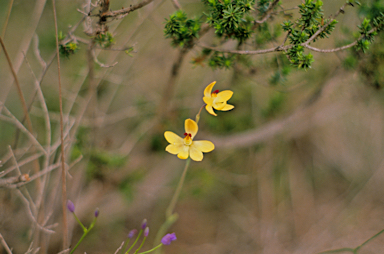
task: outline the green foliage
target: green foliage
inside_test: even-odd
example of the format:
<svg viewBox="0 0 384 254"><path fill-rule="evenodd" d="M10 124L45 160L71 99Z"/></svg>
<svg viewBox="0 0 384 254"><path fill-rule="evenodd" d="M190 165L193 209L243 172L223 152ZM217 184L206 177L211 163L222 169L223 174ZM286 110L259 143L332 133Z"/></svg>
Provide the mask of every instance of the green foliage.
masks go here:
<svg viewBox="0 0 384 254"><path fill-rule="evenodd" d="M201 26L199 19L188 19L187 14L182 11L178 11L170 15L169 19L166 19L166 22L164 32L166 38L172 38L172 44L174 47L189 48L193 46L193 39L198 38L198 34L200 30Z"/></svg>
<svg viewBox="0 0 384 254"><path fill-rule="evenodd" d="M257 9L259 13L259 16L262 16L268 9L269 5L271 2L271 0L259 0L257 3Z"/></svg>
<svg viewBox="0 0 384 254"><path fill-rule="evenodd" d="M223 1L219 0L206 0L202 1L208 6L208 13L205 13L206 17L207 17L206 21L209 25L215 29L215 33L220 37L223 37L227 39L236 39L241 43L248 39L253 32L252 26L254 19L249 15L249 11L253 9L252 6L255 4L254 0L232 0L234 1L226 0Z"/></svg>
<svg viewBox="0 0 384 254"><path fill-rule="evenodd" d="M222 69L223 68L228 69L233 66L236 56L233 54L218 52L214 52L210 58L208 64L210 67L214 68L218 68Z"/></svg>
<svg viewBox="0 0 384 254"><path fill-rule="evenodd" d="M360 25L358 27L360 32L355 36L361 39L360 40L354 49L344 62L345 67L350 69L355 67L361 72L367 84L371 85L375 88L382 88L384 85L383 71L384 67L384 50L382 46L384 39L384 35L382 32L384 21L384 1L380 0L372 0L370 1L366 1L362 3L359 9L359 14L365 17ZM372 44L374 39L379 40L374 44ZM353 65L349 63L356 63Z"/></svg>
<svg viewBox="0 0 384 254"><path fill-rule="evenodd" d="M66 57L69 58L69 56L75 54L79 48L77 43L73 42L67 42L67 43L59 45L59 51L61 55ZM58 35L59 42L65 38L62 32L60 31Z"/></svg>
<svg viewBox="0 0 384 254"><path fill-rule="evenodd" d="M119 191L128 199L126 200L132 201L134 197L135 191L135 184L136 184L141 181L145 176L146 173L145 170L138 170L130 174L124 179L123 179L119 185Z"/></svg>
<svg viewBox="0 0 384 254"><path fill-rule="evenodd" d="M94 38L96 44L103 48L107 48L111 46L115 43L115 40L113 36L110 32L105 32L107 33L101 33L97 34Z"/></svg>
<svg viewBox="0 0 384 254"><path fill-rule="evenodd" d="M275 116L282 108L285 97L283 93L279 92L275 92L270 99L266 108L262 110L262 116L266 118Z"/></svg>
<svg viewBox="0 0 384 254"><path fill-rule="evenodd" d="M304 47L299 45L306 42L310 38L321 28L326 24L328 24L323 31L319 33L317 37L313 41L315 42L317 38L323 38L328 37L335 28L337 21L324 20L323 12L322 8L323 2L319 0L315 1L311 0L306 0L304 4L299 5L299 12L301 16L294 24L290 21L286 21L281 25L283 30L289 33L289 41L295 46L287 50L286 54L291 63L298 68L306 69L311 67L311 65L314 61L313 57L310 53L305 55L304 51Z"/></svg>
<svg viewBox="0 0 384 254"><path fill-rule="evenodd" d="M106 151L99 149L90 149L87 154L89 157L89 161L87 169L87 176L92 179L92 178L96 178L100 180L103 180L105 176L111 169L118 168L124 165L126 161L126 157L115 154L112 154Z"/></svg>

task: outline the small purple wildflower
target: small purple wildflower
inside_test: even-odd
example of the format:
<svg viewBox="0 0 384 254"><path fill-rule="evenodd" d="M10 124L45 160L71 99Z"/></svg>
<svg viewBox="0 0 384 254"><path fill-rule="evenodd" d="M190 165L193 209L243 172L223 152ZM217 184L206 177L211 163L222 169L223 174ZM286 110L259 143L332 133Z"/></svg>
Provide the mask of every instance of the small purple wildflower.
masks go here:
<svg viewBox="0 0 384 254"><path fill-rule="evenodd" d="M161 243L164 245L170 245L172 241L177 240L175 233L171 233L173 234L167 234L162 238Z"/></svg>
<svg viewBox="0 0 384 254"><path fill-rule="evenodd" d="M67 206L68 210L72 213L74 213L75 209L75 207L74 203L70 200L67 201Z"/></svg>
<svg viewBox="0 0 384 254"><path fill-rule="evenodd" d="M144 230L147 226L147 219L145 219L142 221L141 228L142 229Z"/></svg>
<svg viewBox="0 0 384 254"><path fill-rule="evenodd" d="M94 213L94 216L97 218L99 215L99 210L97 207Z"/></svg>
<svg viewBox="0 0 384 254"><path fill-rule="evenodd" d="M136 235L137 231L138 230L134 229L130 231L128 235L128 239L129 237L130 239L134 237Z"/></svg>
<svg viewBox="0 0 384 254"><path fill-rule="evenodd" d="M147 237L149 233L149 227L146 227L144 231L144 237Z"/></svg>

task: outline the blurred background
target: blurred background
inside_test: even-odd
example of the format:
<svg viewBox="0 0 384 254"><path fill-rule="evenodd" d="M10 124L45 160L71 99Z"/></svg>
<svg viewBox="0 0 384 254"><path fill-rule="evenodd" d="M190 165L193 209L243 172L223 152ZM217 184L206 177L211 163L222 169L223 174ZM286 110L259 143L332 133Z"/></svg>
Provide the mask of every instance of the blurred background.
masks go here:
<svg viewBox="0 0 384 254"><path fill-rule="evenodd" d="M183 136L185 118L194 118L203 104L203 90L210 82L217 81L214 89L231 90L235 93L228 103L235 105L235 109L213 116L202 110L197 140L211 140L216 146L215 151L205 154L202 162L192 161L176 209L179 219L170 229L179 239L163 249L168 254L221 253L316 253L330 249L357 246L384 228L384 165L383 44L384 36L380 34L366 54L350 50L333 53L313 53L316 62L307 71L290 68L283 53L253 55L246 58L248 65L235 65L231 68L213 69L206 64L198 65L195 60L203 48L196 46L180 58L180 51L170 45L163 32L165 21L175 9L170 0L156 0L124 17L107 23L114 40L113 48L135 47L132 52L96 49L95 56L101 64L114 66L107 68L89 59L87 52L88 44L81 43L90 39L83 31L96 25L96 19L81 19L85 16L76 9L87 12L87 1L69 1L58 0L56 4L59 30L65 35L70 31L79 39L79 49L76 54L61 58L61 76L66 139L66 156L70 168L68 178L68 198L74 202L77 215L86 226L90 224L96 207L100 208L100 215L94 228L75 253L114 253L131 229L138 228L145 217L151 232L143 250L151 249L157 231L165 219L165 213L186 162L164 151L167 143L162 134L168 130ZM22 173L34 174L33 161L37 159L41 169L58 163L60 156L60 143L57 63L55 58L55 33L51 1L40 0L30 1L14 0L6 29L1 35L15 70L30 113L34 137L44 148L51 147L51 154L47 159L31 144L31 139L16 122L25 123L22 104L3 50L0 54L0 99L1 103L0 134L0 158L3 171L15 166L10 145ZM42 181L35 180L18 189L4 187L0 189L0 232L14 253L25 253L31 243L45 243L41 253L58 253L61 249L60 166L56 166ZM349 7L337 18L339 22L330 38L314 43L315 47L329 49L352 42L364 17L384 9L384 1L362 1L362 6ZM302 1L281 1L268 22L252 44L242 46L259 49L277 47L286 37L280 25L285 19L298 17L298 6ZM41 202L46 212L41 220L57 232L51 235L39 229L31 221L25 201L26 193L30 193L30 199ZM199 16L206 10L200 1L180 0L181 7L190 17ZM361 249L358 253L383 253L384 236L379 236ZM82 235L82 230L69 213L70 240L73 247ZM346 1L324 1L325 17L335 13ZM11 0L1 0L0 5L0 29L5 26ZM110 9L115 10L125 8L141 1L110 0ZM199 39L208 46L216 39L212 30ZM51 130L47 129L47 115L42 102L46 102ZM40 82L44 100L40 97L35 81ZM174 65L179 67L178 74L174 73ZM273 35L266 39L265 31ZM226 47L236 46L229 41ZM93 73L89 75L90 63ZM15 171L6 176L17 175Z"/></svg>

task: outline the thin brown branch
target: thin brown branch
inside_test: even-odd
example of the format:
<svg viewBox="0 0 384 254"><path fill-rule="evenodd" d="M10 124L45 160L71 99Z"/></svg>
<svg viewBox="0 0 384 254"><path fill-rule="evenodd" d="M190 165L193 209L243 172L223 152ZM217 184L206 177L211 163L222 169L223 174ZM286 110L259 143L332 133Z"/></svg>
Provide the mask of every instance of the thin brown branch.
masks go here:
<svg viewBox="0 0 384 254"><path fill-rule="evenodd" d="M319 52L322 53L331 53L347 49L352 47L358 44L358 40L355 41L347 45L340 47L332 49L321 49L313 47L308 45L305 45L303 46L313 51Z"/></svg>
<svg viewBox="0 0 384 254"><path fill-rule="evenodd" d="M334 15L333 17L330 17L329 21L325 24L312 35L307 41L302 44L304 46L308 45L309 43L316 39L318 35L322 32L330 25L332 21L336 19L336 18L340 13L344 13L344 10L347 5L349 5L349 3L347 2L341 7L339 9Z"/></svg>
<svg viewBox="0 0 384 254"><path fill-rule="evenodd" d="M182 8L178 0L172 0L172 3L175 9L177 10L181 10Z"/></svg>
<svg viewBox="0 0 384 254"><path fill-rule="evenodd" d="M210 49L219 52L230 53L242 55L249 55L264 54L274 52L284 51L288 49L293 47L293 45L288 45L283 47L279 46L273 48L260 50L231 50L221 49L214 47L208 46L201 43L196 43L196 45L200 47Z"/></svg>
<svg viewBox="0 0 384 254"><path fill-rule="evenodd" d="M267 21L268 19L271 15L274 8L279 2L281 0L274 0L269 6L267 10L263 15L262 19L260 20L256 20L255 23L257 24L261 24Z"/></svg>
<svg viewBox="0 0 384 254"><path fill-rule="evenodd" d="M128 14L131 12L141 8L147 5L153 1L154 0L143 0L143 1L135 5L130 6L130 7L115 11L108 11L104 13L93 15L90 16L100 16L100 18L105 18L116 17L122 15Z"/></svg>
<svg viewBox="0 0 384 254"><path fill-rule="evenodd" d="M1 38L5 38L5 35L9 20L10 15L12 10L14 0L11 0L9 4L9 6L6 19L4 23L3 29L2 31Z"/></svg>
<svg viewBox="0 0 384 254"><path fill-rule="evenodd" d="M0 43L2 47L13 76L14 78L17 89L21 102L24 113L24 115L26 119L28 128L31 133L33 133L33 130L31 121L29 116L28 109L23 93L21 89L20 84L18 80L16 72L12 64L11 60L5 47L5 45L1 37L0 38Z"/></svg>
<svg viewBox="0 0 384 254"><path fill-rule="evenodd" d="M61 166L62 168L61 173L62 195L63 230L63 249L66 249L68 246L68 232L67 213L67 209L66 205L67 201L66 178L65 157L64 143L63 118L62 93L61 76L60 63L59 44L58 37L57 18L55 0L52 0L55 29L56 46L56 50L58 69L58 74L59 96L60 120L60 126L61 148Z"/></svg>

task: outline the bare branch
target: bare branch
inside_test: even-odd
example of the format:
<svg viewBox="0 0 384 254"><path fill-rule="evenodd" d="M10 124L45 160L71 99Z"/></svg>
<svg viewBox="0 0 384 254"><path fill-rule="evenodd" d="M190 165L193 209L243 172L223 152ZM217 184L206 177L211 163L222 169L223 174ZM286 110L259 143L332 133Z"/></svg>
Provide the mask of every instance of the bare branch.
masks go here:
<svg viewBox="0 0 384 254"><path fill-rule="evenodd" d="M21 192L20 190L16 189L15 191L16 193L21 199L25 205L26 207L27 214L29 218L34 224L35 225L41 230L46 233L51 234L55 233L56 232L40 225L36 220L31 211L30 205L29 202L24 196Z"/></svg>
<svg viewBox="0 0 384 254"><path fill-rule="evenodd" d="M260 24L261 24L267 21L267 20L271 15L274 7L278 4L280 0L274 0L269 6L267 10L264 14L262 19L260 20L256 20L255 23Z"/></svg>
<svg viewBox="0 0 384 254"><path fill-rule="evenodd" d="M0 241L2 244L4 248L8 254L12 254L12 252L10 248L8 246L6 242L1 233L0 234Z"/></svg>
<svg viewBox="0 0 384 254"><path fill-rule="evenodd" d="M130 7L115 11L109 11L101 14L91 15L92 16L98 16L101 18L117 17L117 16L121 15L128 14L131 12L141 8L147 5L153 1L154 0L144 0L138 4L131 6Z"/></svg>

